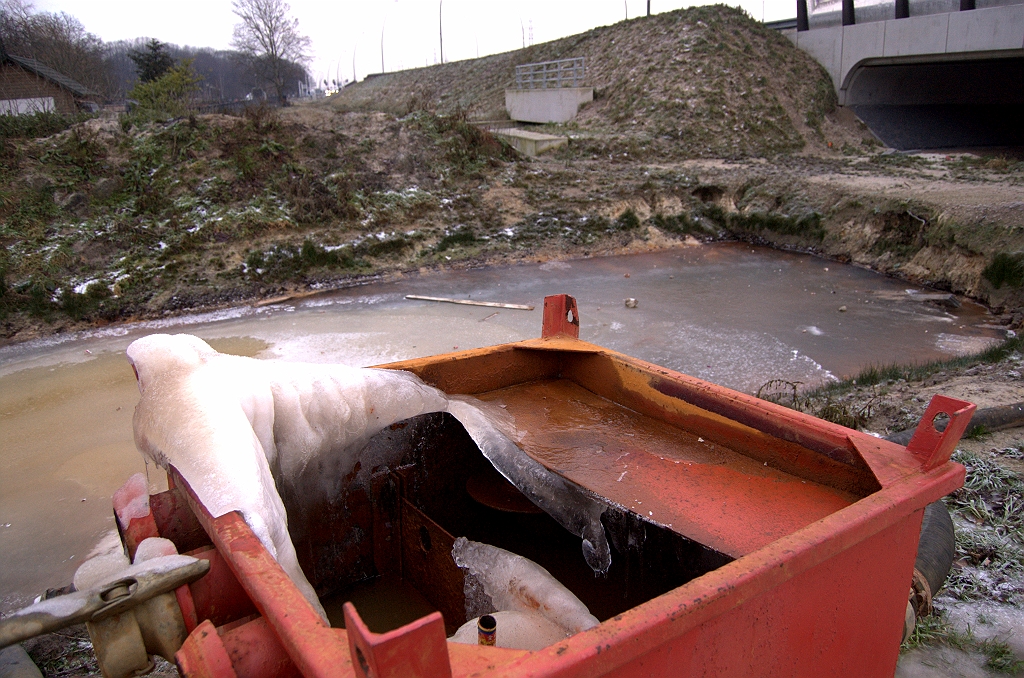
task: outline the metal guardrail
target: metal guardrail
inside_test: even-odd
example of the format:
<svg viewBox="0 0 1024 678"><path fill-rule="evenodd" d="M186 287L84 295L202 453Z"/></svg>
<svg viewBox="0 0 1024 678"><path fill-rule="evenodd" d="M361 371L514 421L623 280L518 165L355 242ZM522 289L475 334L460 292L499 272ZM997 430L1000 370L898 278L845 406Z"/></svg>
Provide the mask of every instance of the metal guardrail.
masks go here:
<svg viewBox="0 0 1024 678"><path fill-rule="evenodd" d="M585 74L585 57L572 58L554 61L533 63L516 66L516 89L542 89L568 87L581 87Z"/></svg>

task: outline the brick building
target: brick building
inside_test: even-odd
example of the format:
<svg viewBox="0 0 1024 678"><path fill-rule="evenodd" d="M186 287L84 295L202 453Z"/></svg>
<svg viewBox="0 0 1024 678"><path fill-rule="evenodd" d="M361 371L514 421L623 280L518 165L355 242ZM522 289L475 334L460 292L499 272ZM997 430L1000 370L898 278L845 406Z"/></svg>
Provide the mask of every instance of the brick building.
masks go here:
<svg viewBox="0 0 1024 678"><path fill-rule="evenodd" d="M17 115L48 111L66 114L95 109L101 96L77 82L32 59L11 55L0 50L0 114Z"/></svg>

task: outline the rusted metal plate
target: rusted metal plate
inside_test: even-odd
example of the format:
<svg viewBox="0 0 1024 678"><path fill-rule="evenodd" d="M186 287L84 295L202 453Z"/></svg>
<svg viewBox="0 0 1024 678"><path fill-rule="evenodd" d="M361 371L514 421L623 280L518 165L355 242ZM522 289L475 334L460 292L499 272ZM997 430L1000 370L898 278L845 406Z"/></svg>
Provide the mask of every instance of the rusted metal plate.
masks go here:
<svg viewBox="0 0 1024 678"><path fill-rule="evenodd" d="M150 496L150 505L153 517L161 537L171 540L175 545L179 553L185 553L210 544L210 539L201 526L178 489L173 488L167 491Z"/></svg>
<svg viewBox="0 0 1024 678"><path fill-rule="evenodd" d="M564 379L535 382L482 395L483 399L501 401L515 418L523 449L542 464L609 501L727 555L741 557L855 502L855 496L783 472L742 455L717 442L713 442L622 407Z"/></svg>
<svg viewBox="0 0 1024 678"><path fill-rule="evenodd" d="M198 619L207 619L218 627L255 613L256 608L221 554L213 547L190 552L189 554L197 558L208 560L210 564L210 570L205 576L189 585L192 599Z"/></svg>
<svg viewBox="0 0 1024 678"><path fill-rule="evenodd" d="M749 555L558 644L520 659L489 675L597 676L602 675L631 676L855 676L892 678L923 508L928 503L962 484L962 469L949 465L939 473L903 481Z"/></svg>
<svg viewBox="0 0 1024 678"><path fill-rule="evenodd" d="M351 668L343 631L330 629L301 594L279 565L254 535L239 513L233 511L214 519L198 500L185 479L175 472L175 486L181 489L194 513L248 596L266 620L280 643L302 674L308 678L334 676ZM199 627L190 636L200 632Z"/></svg>
<svg viewBox="0 0 1024 678"><path fill-rule="evenodd" d="M466 621L463 593L465 579L463 571L455 564L451 554L455 538L406 500L402 500L402 565L403 577L420 591L431 604L441 612L447 633L452 633Z"/></svg>
<svg viewBox="0 0 1024 678"><path fill-rule="evenodd" d="M359 678L452 678L452 671L448 655L444 624L440 614L435 612L398 629L384 634L377 634L370 632L351 603L344 603L344 614L354 674Z"/></svg>
<svg viewBox="0 0 1024 678"><path fill-rule="evenodd" d="M371 478L371 494L373 498L373 521L372 532L375 568L380 575L400 575L402 566L401 525L400 498L396 480L390 473L382 472Z"/></svg>
<svg viewBox="0 0 1024 678"><path fill-rule="evenodd" d="M273 633L265 619L260 618L228 630L220 629L222 645L231 661L234 670L239 678L295 678L301 675Z"/></svg>
<svg viewBox="0 0 1024 678"><path fill-rule="evenodd" d="M543 312L542 337L546 338L550 337L563 336L578 338L579 334L580 324L576 300L568 295L553 295L545 298Z"/></svg>

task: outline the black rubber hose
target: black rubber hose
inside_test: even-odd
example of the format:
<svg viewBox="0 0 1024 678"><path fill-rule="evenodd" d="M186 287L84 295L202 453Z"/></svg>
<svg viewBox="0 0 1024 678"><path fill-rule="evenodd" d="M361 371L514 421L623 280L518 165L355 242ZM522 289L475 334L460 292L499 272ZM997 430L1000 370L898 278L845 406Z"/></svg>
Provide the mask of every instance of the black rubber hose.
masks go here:
<svg viewBox="0 0 1024 678"><path fill-rule="evenodd" d="M928 582L931 595L935 595L946 580L955 556L955 539L953 523L948 510L940 499L930 504L925 508L915 566Z"/></svg>

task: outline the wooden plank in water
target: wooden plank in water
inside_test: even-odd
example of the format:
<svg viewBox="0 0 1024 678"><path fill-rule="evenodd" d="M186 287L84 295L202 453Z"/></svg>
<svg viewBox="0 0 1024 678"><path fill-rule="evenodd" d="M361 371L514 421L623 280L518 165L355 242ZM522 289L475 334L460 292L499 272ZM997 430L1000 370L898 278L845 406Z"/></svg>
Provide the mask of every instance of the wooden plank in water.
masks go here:
<svg viewBox="0 0 1024 678"><path fill-rule="evenodd" d="M416 295L406 295L404 298L414 300L421 300L450 303L466 305L490 307L508 309L533 311L535 307L531 305L524 305L504 303L445 298Z"/></svg>

